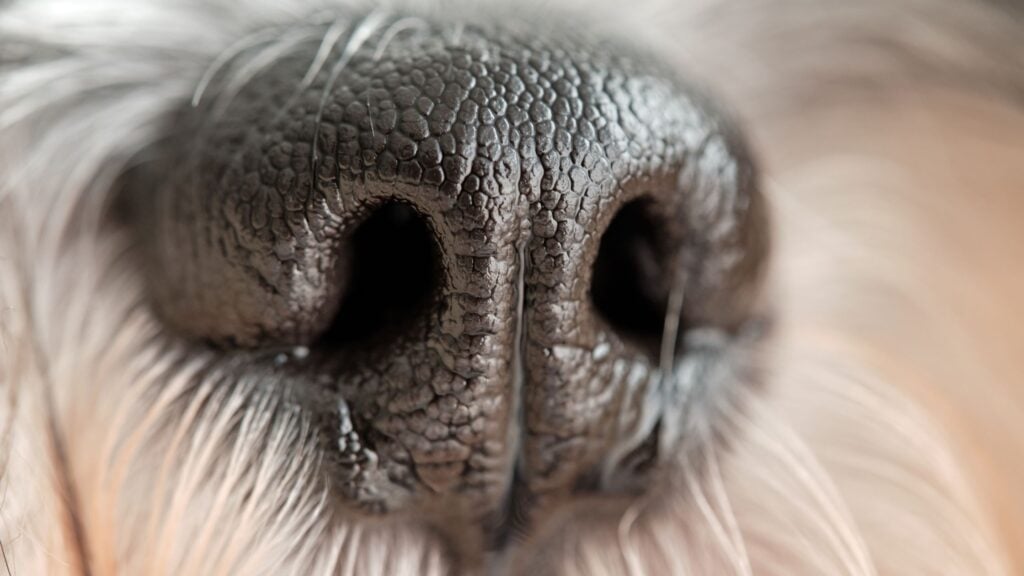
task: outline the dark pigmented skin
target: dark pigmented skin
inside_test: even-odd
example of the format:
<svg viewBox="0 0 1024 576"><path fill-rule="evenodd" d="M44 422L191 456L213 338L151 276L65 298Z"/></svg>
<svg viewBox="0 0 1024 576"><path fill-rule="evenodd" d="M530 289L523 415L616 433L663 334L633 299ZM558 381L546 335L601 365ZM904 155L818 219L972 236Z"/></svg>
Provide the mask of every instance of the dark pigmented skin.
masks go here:
<svg viewBox="0 0 1024 576"><path fill-rule="evenodd" d="M351 22L368 35L361 46L342 38L321 69L311 68L320 47L319 38L280 57L232 96L229 74L213 83L201 105L181 112L169 150L155 171L153 190L137 200L156 308L176 331L223 348L227 355L301 345L311 348L309 357L282 368L256 361L252 370L282 370L284 383L325 426L326 453L340 491L350 502L385 511L418 506L489 522L506 505L511 488L520 507L537 509L584 486L635 434L644 413L675 408L649 400L659 365L661 322L630 324L632 305L614 285L638 284L648 306L663 316L672 285L684 287L683 328L722 335L714 353L686 347L685 333L676 353L713 375L752 313L766 246L765 209L745 147L727 121L667 68L632 47L534 24L439 23L377 15ZM375 328L365 334L345 333L345 304L376 245L356 247L352 236L370 216L395 203L412 209L428 233L408 249L431 259L420 299L413 304L364 299L370 308L356 311ZM615 216L628 205L635 223L614 241L639 245L626 248L594 277L603 239ZM608 289L625 325L595 303L599 289ZM633 253L655 265L619 265Z"/></svg>

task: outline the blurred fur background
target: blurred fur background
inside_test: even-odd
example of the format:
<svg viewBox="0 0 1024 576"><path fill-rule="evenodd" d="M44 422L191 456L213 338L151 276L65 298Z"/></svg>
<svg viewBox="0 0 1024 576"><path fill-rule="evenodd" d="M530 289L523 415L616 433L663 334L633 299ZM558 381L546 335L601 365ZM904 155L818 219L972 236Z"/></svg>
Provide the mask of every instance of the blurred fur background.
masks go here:
<svg viewBox="0 0 1024 576"><path fill-rule="evenodd" d="M761 159L777 235L770 295L778 310L779 329L762 355L768 382L731 415L742 432L725 447L705 439L705 475L674 479L669 489L639 499L625 509L598 501L571 505L538 536L490 563L493 573L682 574L1024 575L1024 266L1024 10L1010 2L973 0L651 0L515 5L514 10L578 12L580 24L641 40L716 93L741 118ZM242 40L270 27L309 22L343 0L27 0L0 2L0 467L0 574L426 574L458 570L445 542L409 519L369 520L339 513L328 503L308 422L275 398L166 340L144 304L139 279L124 255L126 239L105 223L105 208L119 178L155 140L169 111L191 98L203 76ZM284 36L233 59L228 71L243 83L300 36ZM469 5L387 2L389 9L418 13L509 10L496 0Z"/></svg>

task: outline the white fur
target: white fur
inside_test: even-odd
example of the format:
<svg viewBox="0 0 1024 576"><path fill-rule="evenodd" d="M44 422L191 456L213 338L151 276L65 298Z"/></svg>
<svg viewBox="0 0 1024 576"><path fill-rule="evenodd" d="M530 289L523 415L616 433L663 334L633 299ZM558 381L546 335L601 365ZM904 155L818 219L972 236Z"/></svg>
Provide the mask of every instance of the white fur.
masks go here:
<svg viewBox="0 0 1024 576"><path fill-rule="evenodd" d="M725 96L747 125L764 160L778 237L772 292L779 309L780 331L761 356L769 381L738 405L722 407L741 432L726 445L703 438L704 475L679 477L642 500L569 503L542 532L495 564L495 571L537 570L592 574L693 574L1008 575L1021 572L1024 471L1024 327L1016 325L1024 309L1024 230L1019 230L1024 149L1024 53L1018 49L1024 25L980 3L927 0L840 2L836 0L667 0L587 6L592 25L643 38ZM331 0L32 0L0 7L0 383L4 449L0 451L0 544L13 574L446 574L445 543L407 519L372 521L346 516L328 502L307 422L251 382L204 370L210 360L166 342L142 303L138 277L123 258L124 240L100 225L101 208L119 175L157 138L165 113L194 97L204 77L236 44L269 28L291 30L331 16ZM273 41L253 58L226 67L242 81L273 54ZM415 10L452 10L444 3Z"/></svg>

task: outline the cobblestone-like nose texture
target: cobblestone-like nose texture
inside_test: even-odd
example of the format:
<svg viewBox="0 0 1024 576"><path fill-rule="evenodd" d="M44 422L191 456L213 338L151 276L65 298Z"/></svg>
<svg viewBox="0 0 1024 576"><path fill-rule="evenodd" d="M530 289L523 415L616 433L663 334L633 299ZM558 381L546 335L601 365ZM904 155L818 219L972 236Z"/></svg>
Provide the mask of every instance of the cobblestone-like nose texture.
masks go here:
<svg viewBox="0 0 1024 576"><path fill-rule="evenodd" d="M746 315L764 244L763 211L745 152L721 120L667 69L638 52L617 44L534 27L451 25L376 16L354 22L337 43L300 43L241 86L215 81L203 105L184 116L196 137L169 175L152 208L159 277L155 290L165 316L187 333L244 347L303 343L325 360L315 378L301 378L332 429L340 487L353 500L389 508L425 501L455 502L482 516L502 506L517 461L524 492L534 497L571 491L637 424L658 360L647 345L612 327L590 297L593 268L604 232L622 207L639 200L653 227L668 270L651 290L665 292L677 275L684 280L686 322L730 328ZM335 350L316 348L352 283L350 235L380 206L397 202L412 207L429 228L437 272L425 306L418 307L380 344L357 341Z"/></svg>

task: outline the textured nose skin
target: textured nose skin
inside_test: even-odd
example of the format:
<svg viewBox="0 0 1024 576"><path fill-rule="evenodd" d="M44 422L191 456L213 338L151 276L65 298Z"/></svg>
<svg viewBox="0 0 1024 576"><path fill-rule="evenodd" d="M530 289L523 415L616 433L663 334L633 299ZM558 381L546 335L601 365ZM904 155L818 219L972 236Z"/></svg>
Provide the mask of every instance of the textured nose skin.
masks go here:
<svg viewBox="0 0 1024 576"><path fill-rule="evenodd" d="M313 350L323 361L309 393L335 432L339 486L350 499L388 509L425 502L482 517L501 509L517 466L522 492L532 497L569 492L636 428L658 360L647 345L613 327L590 298L593 271L604 231L624 206L640 201L659 238L659 252L670 264L656 283L686 282L685 316L695 322L730 327L746 314L763 244L762 208L744 151L715 115L667 70L631 49L561 33L511 31L492 26L453 26L376 17L352 23L361 41L301 46L254 77L201 133L200 149L160 197L159 209L193 216L159 228L157 253L170 262L195 253L193 266L165 269L164 308L187 332L249 344L315 342L345 299L351 234L381 206L398 203L411 207L427 225L438 272L426 302L382 341L355 342L339 350ZM325 47L333 57L317 66Z"/></svg>

